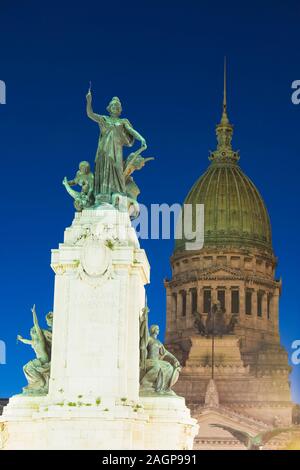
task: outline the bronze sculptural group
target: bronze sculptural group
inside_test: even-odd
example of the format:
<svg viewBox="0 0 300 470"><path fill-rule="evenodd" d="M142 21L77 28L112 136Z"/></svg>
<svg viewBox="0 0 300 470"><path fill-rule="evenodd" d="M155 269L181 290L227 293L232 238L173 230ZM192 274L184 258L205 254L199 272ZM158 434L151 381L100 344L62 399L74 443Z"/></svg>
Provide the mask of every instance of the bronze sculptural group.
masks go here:
<svg viewBox="0 0 300 470"><path fill-rule="evenodd" d="M128 119L121 118L122 106L118 97L113 97L106 109L110 115L99 115L94 112L92 106L92 94L90 88L86 96L86 108L87 116L99 125L100 134L95 159L95 173L91 172L88 162L81 162L79 169L74 180L70 181L64 178L63 183L69 193L74 200L75 210L80 211L86 208L96 208L104 204L110 204L120 209L120 198L126 198L127 205L131 218L137 217L139 211L137 201L140 191L132 177L133 172L142 168L146 162L154 158L144 158L141 154L147 147L146 141L133 127ZM123 147L132 147L137 139L141 145L137 151L133 152L124 161L123 152ZM80 193L70 187L78 184L81 188Z"/></svg>
<svg viewBox="0 0 300 470"><path fill-rule="evenodd" d="M207 315L206 320L203 319L203 315L196 311L193 312L194 318L194 327L199 334L203 336L209 337L213 335L221 337L227 334L233 334L235 326L237 322L237 315L231 314L230 319L226 318L226 314L225 309L222 308L220 300L211 306L212 307L210 311Z"/></svg>
<svg viewBox="0 0 300 470"><path fill-rule="evenodd" d="M113 97L107 107L108 115L99 115L93 111L91 90L89 89L86 98L86 108L87 116L99 125L100 134L95 159L95 170L93 174L88 161L81 161L75 176L71 181L64 177L63 184L67 191L74 200L75 209L80 212L85 209L108 205L120 209L124 199L131 218L137 217L139 211L137 201L137 197L140 191L132 176L133 172L142 168L151 158L144 158L141 153L148 148L144 137L135 130L128 119L121 118L122 106L118 97ZM148 329L148 307L145 307L140 317L140 390L143 395L174 394L172 388L178 380L181 366L175 356L168 351L158 339L159 329L158 325L153 325ZM19 340L26 344L30 344L38 357L24 366L24 372L29 385L23 389L23 394L47 394L50 374L52 330L52 314L48 314L47 319L49 330L40 329L34 306L32 310L34 325L30 332L31 339L27 340L18 335ZM229 334L233 332L236 318L233 314L229 322L225 320L225 312L218 301L213 306L205 321L198 312L193 312L195 318L194 325L199 334L207 336ZM133 146L136 139L141 143L140 148L128 155L126 160L123 156L123 148ZM82 189L78 192L72 188L78 186Z"/></svg>

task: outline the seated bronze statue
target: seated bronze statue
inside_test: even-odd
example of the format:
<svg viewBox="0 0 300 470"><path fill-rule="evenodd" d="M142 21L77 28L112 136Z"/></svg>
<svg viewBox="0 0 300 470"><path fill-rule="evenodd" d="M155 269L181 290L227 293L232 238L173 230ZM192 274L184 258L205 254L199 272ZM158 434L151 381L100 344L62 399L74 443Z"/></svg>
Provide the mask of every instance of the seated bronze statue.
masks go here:
<svg viewBox="0 0 300 470"><path fill-rule="evenodd" d="M141 341L140 344L146 345L146 351L141 351L141 358L145 358L144 363L140 369L140 389L141 395L146 395L169 394L174 395L172 388L178 379L181 368L180 364L174 355L169 352L157 338L159 331L158 325L151 325L147 343Z"/></svg>

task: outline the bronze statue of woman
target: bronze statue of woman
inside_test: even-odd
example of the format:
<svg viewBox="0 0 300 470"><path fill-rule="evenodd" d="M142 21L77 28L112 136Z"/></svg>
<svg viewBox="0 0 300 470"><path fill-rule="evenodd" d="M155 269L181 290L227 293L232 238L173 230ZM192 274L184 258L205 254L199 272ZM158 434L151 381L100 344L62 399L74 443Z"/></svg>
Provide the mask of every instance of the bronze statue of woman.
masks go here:
<svg viewBox="0 0 300 470"><path fill-rule="evenodd" d="M52 334L52 327L53 315L51 311L46 317L49 330L40 329L34 304L32 310L34 326L31 328L30 333L31 339L26 339L19 335L17 336L17 340L32 347L36 355L36 359L29 361L23 368L23 370L29 385L23 388L23 395L33 395L31 396L46 395L48 392L48 387L50 374L51 358Z"/></svg>
<svg viewBox="0 0 300 470"><path fill-rule="evenodd" d="M126 195L124 170L123 151L124 146L131 147L136 139L140 141L144 151L147 147L145 139L135 130L127 119L120 118L122 110L121 102L118 97L113 97L107 108L110 116L94 114L92 107L92 98L91 89L86 96L87 104L87 113L88 117L98 123L100 130L100 134L95 163L95 186L94 191L96 199L96 204L105 202L111 203L113 194L118 193L122 195Z"/></svg>
<svg viewBox="0 0 300 470"><path fill-rule="evenodd" d="M145 396L153 394L176 394L172 390L172 388L178 380L181 367L179 362L175 356L168 351L158 339L159 329L159 325L152 325L150 328L150 334L147 346L147 357L145 361L144 369L140 369L140 391L141 395Z"/></svg>

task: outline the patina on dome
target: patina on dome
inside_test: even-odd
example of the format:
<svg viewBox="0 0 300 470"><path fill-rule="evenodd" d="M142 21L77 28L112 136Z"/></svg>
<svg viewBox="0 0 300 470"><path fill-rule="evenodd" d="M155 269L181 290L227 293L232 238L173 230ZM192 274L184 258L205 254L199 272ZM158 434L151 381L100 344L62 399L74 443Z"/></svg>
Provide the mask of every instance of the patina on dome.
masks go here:
<svg viewBox="0 0 300 470"><path fill-rule="evenodd" d="M224 75L224 88L223 111L221 121L216 127L217 149L210 153L209 159L211 163L207 170L196 182L183 203L193 205L193 215L195 216L195 204L204 204L204 247L217 246L243 248L256 248L266 253L273 254L272 245L270 219L261 195L251 180L244 174L239 165L239 153L233 150L231 144L233 132L233 127L228 118L226 96L226 75ZM186 239L177 239L174 251L185 250ZM196 231L195 220L193 221L193 231Z"/></svg>

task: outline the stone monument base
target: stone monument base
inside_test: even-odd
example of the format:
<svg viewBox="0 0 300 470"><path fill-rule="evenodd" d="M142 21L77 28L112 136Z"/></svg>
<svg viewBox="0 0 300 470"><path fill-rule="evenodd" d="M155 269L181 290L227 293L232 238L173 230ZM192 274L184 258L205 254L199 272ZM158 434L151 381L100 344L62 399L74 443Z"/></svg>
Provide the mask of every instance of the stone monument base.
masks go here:
<svg viewBox="0 0 300 470"><path fill-rule="evenodd" d="M145 449L154 450L166 450L170 449L185 450L189 450L193 449L193 445L194 439L199 429L196 419L191 418L190 410L186 407L184 398L176 396L172 397L170 396L160 397L141 397L141 402L145 411L149 418L148 424L145 428L145 441L146 445Z"/></svg>
<svg viewBox="0 0 300 470"><path fill-rule="evenodd" d="M93 449L97 450L180 449L191 449L198 427L185 405L184 399L174 396L139 397L140 316L145 306L145 292L144 285L148 283L150 267L145 252L141 248L128 214L105 205L95 210L85 210L76 214L71 226L65 229L63 242L52 252L51 265L55 273L55 282L51 360L51 370L48 395L43 397L18 395L11 398L0 420L1 425L2 449Z"/></svg>
<svg viewBox="0 0 300 470"><path fill-rule="evenodd" d="M192 418L183 398L179 397L142 397L139 403L128 402L124 400L114 404L102 403L96 404L77 402L50 404L47 397L26 397L19 394L10 399L9 403L5 408L1 418L2 426L0 434L0 447L4 450L139 450L161 449L184 450L192 449L194 438L198 430L198 426Z"/></svg>

